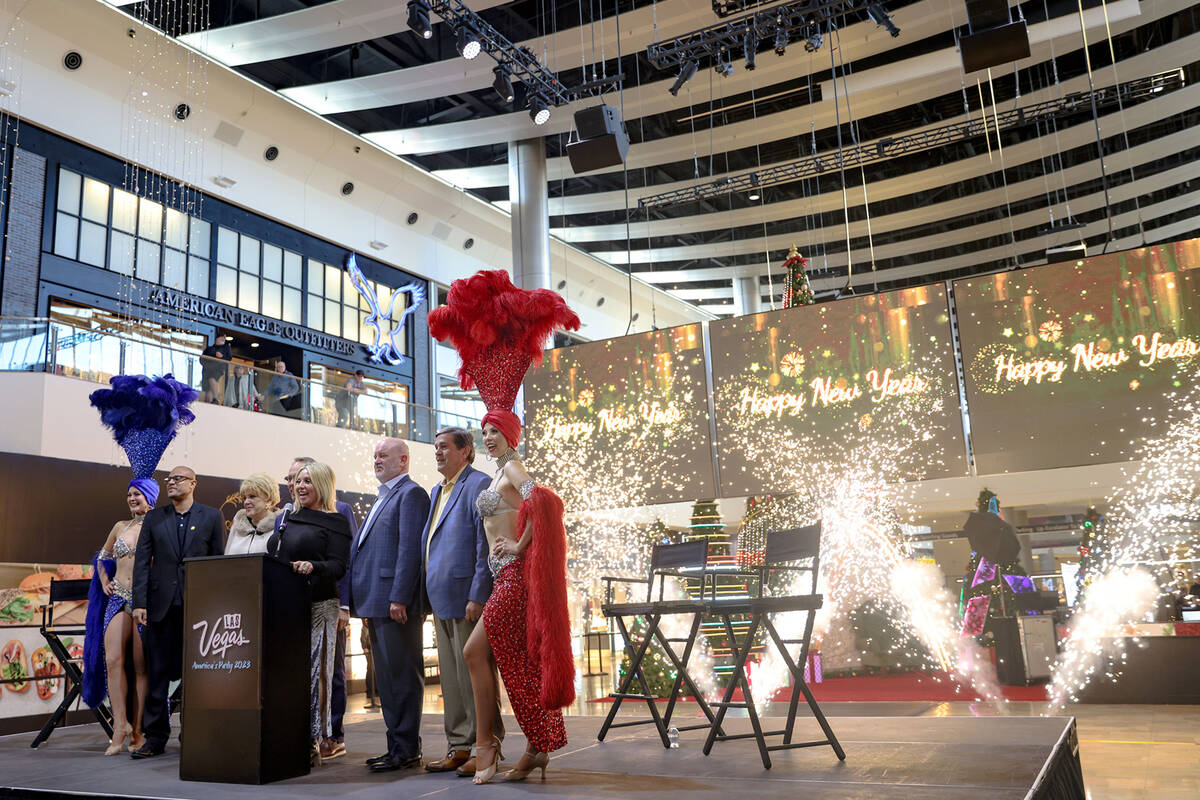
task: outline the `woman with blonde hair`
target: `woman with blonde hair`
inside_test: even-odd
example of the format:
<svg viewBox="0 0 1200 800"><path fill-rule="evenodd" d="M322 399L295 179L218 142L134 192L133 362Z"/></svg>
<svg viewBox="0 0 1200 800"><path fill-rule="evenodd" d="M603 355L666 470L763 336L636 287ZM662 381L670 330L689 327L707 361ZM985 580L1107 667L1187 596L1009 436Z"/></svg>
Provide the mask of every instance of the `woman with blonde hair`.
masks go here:
<svg viewBox="0 0 1200 800"><path fill-rule="evenodd" d="M312 630L310 663L312 759L315 764L321 764L320 741L332 737L331 690L339 611L337 585L348 567L351 534L348 521L335 508L336 489L334 471L325 463L307 463L296 473L293 488L297 508L284 518L268 543L267 552L289 562L295 572L308 577L312 588Z"/></svg>
<svg viewBox="0 0 1200 800"><path fill-rule="evenodd" d="M250 475L242 482L239 490L242 506L233 519L225 548L225 555L265 553L270 537L274 530L275 520L280 512L277 508L280 498L278 484L266 473L258 472Z"/></svg>

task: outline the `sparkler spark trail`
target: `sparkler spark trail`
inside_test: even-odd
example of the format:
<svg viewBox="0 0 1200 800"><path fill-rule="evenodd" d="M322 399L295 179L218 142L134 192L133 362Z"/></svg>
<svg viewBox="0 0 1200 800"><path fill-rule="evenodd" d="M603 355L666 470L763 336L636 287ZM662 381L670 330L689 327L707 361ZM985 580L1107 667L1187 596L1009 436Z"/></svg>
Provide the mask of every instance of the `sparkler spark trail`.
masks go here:
<svg viewBox="0 0 1200 800"><path fill-rule="evenodd" d="M920 462L925 470L936 469L937 453L930 443L938 439L942 394L932 372L925 373L933 391L905 398L877 413L869 428L847 425L817 441L797 437L786 423L746 419L739 433L749 463L763 463L780 472L786 485L797 494L776 502L776 506L755 520L764 530L777 530L822 520L820 591L825 603L818 615L813 637L814 647L840 626L833 625L864 605L875 607L894 623L900 634L886 645L899 664L917 662L958 676L983 697L997 701L1001 696L986 671L971 659L969 650L960 652L959 622L953 601L936 569L913 562L911 549L900 533L901 509L905 506L906 486L889 482L912 476L911 464ZM755 672L757 700L763 704L771 696L768 686L783 686L788 676L783 659L769 652ZM786 638L802 622L803 614L776 620ZM777 593L802 593L808 587L788 586ZM915 639L922 646L913 650L908 643Z"/></svg>
<svg viewBox="0 0 1200 800"><path fill-rule="evenodd" d="M1122 635L1121 626L1142 619L1166 590L1169 580L1167 567L1172 560L1186 560L1197 557L1197 541L1191 533L1191 523L1200 517L1200 499L1195 491L1200 472L1200 372L1184 376L1184 385L1193 387L1180 398L1170 401L1176 412L1163 432L1149 439L1138 449L1141 463L1110 502L1105 531L1107 546L1090 574L1094 575L1072 620L1065 645L1055 665L1049 690L1051 712L1061 709L1066 702L1076 700L1080 692L1101 673L1112 680L1118 678L1127 640ZM1140 565L1157 565L1157 577Z"/></svg>

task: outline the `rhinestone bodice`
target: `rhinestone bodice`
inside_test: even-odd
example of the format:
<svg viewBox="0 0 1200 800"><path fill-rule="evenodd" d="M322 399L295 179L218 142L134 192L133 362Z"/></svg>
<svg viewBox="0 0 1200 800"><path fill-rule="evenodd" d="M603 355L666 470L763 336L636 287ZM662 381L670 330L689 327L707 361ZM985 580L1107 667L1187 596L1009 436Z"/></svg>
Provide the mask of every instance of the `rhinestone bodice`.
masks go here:
<svg viewBox="0 0 1200 800"><path fill-rule="evenodd" d="M476 508L481 517L488 517L503 513L516 511L516 509L506 503L501 492L488 488L479 492L476 499Z"/></svg>

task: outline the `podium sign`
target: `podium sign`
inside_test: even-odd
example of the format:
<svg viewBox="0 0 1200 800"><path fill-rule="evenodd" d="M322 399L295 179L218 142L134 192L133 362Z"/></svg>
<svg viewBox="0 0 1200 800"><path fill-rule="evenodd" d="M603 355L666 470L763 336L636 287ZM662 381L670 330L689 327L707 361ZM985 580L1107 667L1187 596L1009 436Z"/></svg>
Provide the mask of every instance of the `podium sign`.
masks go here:
<svg viewBox="0 0 1200 800"><path fill-rule="evenodd" d="M180 764L180 779L218 782L260 784L309 773L309 661L311 614L308 584L287 565L263 554L188 559L184 610L183 717L186 729Z"/></svg>

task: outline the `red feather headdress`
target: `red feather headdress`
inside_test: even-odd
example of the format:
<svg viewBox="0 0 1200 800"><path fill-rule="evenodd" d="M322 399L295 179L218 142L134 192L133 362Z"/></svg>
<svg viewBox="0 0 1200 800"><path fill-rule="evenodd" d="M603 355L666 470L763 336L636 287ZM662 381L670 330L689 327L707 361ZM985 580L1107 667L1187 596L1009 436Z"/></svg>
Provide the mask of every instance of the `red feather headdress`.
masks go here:
<svg viewBox="0 0 1200 800"><path fill-rule="evenodd" d="M559 294L547 289L524 290L516 287L506 270L485 270L451 284L446 305L428 313L430 334L439 341L448 340L459 353L462 363L458 376L463 389L477 388L488 411L512 409L525 374L532 364L540 364L547 337L557 329L578 330L581 321Z"/></svg>

